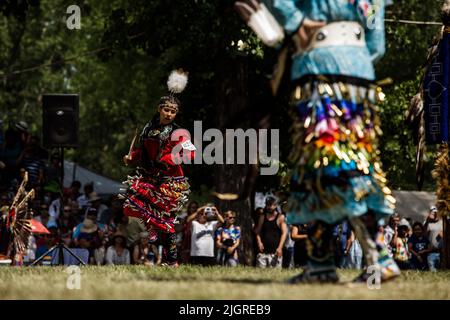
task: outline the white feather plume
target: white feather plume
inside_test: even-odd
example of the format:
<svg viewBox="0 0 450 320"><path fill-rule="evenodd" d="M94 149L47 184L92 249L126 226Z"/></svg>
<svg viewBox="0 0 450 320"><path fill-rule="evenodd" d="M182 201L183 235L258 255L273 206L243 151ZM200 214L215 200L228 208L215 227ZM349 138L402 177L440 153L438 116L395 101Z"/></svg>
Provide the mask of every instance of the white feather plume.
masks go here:
<svg viewBox="0 0 450 320"><path fill-rule="evenodd" d="M187 73L182 70L173 70L169 76L167 83L168 88L171 93L176 93L176 94L180 93L184 90L186 86L188 81L188 77Z"/></svg>

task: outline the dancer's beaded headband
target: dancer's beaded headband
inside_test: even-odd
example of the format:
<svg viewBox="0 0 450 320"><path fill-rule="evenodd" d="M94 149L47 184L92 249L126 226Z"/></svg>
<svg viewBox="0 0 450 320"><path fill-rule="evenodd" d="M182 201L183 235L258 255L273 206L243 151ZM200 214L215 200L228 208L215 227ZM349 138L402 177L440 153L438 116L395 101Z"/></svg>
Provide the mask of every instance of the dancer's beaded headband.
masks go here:
<svg viewBox="0 0 450 320"><path fill-rule="evenodd" d="M175 109L178 111L181 105L180 101L174 95L182 92L185 88L187 84L188 80L188 73L182 70L183 69L179 69L171 72L168 79L167 84L169 92L169 95L161 97L158 106L161 107L167 107Z"/></svg>

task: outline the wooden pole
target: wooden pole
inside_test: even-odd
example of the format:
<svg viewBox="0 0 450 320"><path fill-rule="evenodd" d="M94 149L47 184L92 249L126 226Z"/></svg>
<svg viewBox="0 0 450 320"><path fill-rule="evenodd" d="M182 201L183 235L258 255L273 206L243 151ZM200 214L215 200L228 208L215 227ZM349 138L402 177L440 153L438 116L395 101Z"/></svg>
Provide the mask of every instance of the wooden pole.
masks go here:
<svg viewBox="0 0 450 320"><path fill-rule="evenodd" d="M448 217L443 217L443 251L442 264L443 268L447 270L450 269L450 221Z"/></svg>

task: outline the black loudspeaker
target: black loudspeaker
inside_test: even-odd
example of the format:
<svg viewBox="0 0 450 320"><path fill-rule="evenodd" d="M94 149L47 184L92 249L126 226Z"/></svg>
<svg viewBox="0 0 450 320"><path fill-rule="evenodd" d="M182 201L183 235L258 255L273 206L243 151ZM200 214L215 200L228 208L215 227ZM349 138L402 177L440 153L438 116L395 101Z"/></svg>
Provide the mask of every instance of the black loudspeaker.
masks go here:
<svg viewBox="0 0 450 320"><path fill-rule="evenodd" d="M42 96L43 110L43 144L45 148L66 147L78 147L79 112L79 96L76 94L46 94Z"/></svg>

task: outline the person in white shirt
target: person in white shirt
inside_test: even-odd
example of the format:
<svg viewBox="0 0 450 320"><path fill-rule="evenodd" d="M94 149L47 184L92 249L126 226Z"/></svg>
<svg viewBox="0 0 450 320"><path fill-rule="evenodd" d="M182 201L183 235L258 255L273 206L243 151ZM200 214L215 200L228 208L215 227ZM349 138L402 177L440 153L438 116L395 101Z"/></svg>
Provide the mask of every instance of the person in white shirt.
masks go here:
<svg viewBox="0 0 450 320"><path fill-rule="evenodd" d="M124 235L118 232L113 236L112 242L113 244L107 249L106 256L106 265L126 265L130 264L130 253L126 246L126 239Z"/></svg>
<svg viewBox="0 0 450 320"><path fill-rule="evenodd" d="M440 254L439 237L443 230L443 224L442 220L438 216L438 211L436 206L431 206L429 213L424 224L424 229L431 245L432 252L428 254L427 259L429 270L435 272L439 268L440 264Z"/></svg>
<svg viewBox="0 0 450 320"><path fill-rule="evenodd" d="M62 212L62 204L61 197L59 197L57 198L50 203L48 214L49 212L49 220L47 224L47 226L48 228L52 226L57 226L57 221Z"/></svg>
<svg viewBox="0 0 450 320"><path fill-rule="evenodd" d="M211 205L207 205L200 208L194 213L190 215L187 219L188 222L192 221L191 230L191 243L190 262L193 264L207 266L214 265L216 262L214 252L214 234L218 226L224 223L224 219L218 211L217 208Z"/></svg>
<svg viewBox="0 0 450 320"><path fill-rule="evenodd" d="M77 198L77 201L80 209L84 210L88 206L89 202L88 202L90 198L90 194L94 191L94 188L92 183L88 183L90 184L85 184L84 189L84 194L83 194Z"/></svg>
<svg viewBox="0 0 450 320"><path fill-rule="evenodd" d="M397 242L398 231L397 229L400 223L400 216L397 214L392 214L389 219L389 223L384 229L384 240L390 257L393 257L392 247L395 247Z"/></svg>

